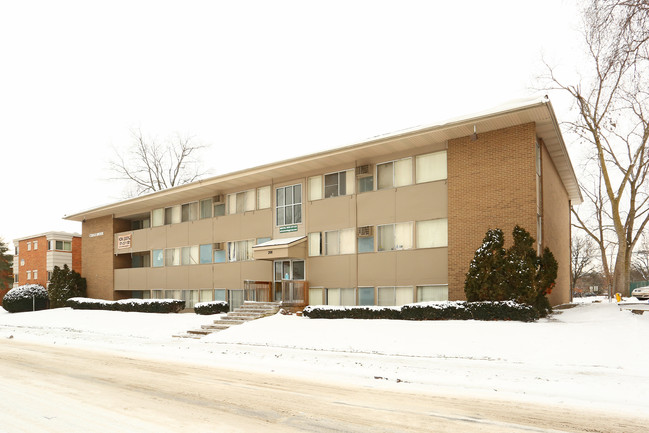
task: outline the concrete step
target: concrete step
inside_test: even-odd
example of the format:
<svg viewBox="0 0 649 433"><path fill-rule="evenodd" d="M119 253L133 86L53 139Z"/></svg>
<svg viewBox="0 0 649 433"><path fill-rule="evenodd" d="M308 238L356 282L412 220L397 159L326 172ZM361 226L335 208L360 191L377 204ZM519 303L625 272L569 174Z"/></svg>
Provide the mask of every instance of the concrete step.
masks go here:
<svg viewBox="0 0 649 433"><path fill-rule="evenodd" d="M228 318L224 318L222 319L218 319L213 321L214 324L222 324L237 325L245 323L248 320L232 319Z"/></svg>
<svg viewBox="0 0 649 433"><path fill-rule="evenodd" d="M210 324L206 325L201 325L201 330L209 330L211 331L228 329L228 328L233 325L227 324L221 324L223 325L217 324Z"/></svg>

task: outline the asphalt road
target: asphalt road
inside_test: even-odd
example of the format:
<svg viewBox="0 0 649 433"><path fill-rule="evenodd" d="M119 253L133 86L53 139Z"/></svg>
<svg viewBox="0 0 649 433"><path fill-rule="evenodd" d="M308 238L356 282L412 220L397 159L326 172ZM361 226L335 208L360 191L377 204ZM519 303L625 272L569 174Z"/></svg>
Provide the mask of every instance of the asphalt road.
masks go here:
<svg viewBox="0 0 649 433"><path fill-rule="evenodd" d="M27 432L157 432L499 432L593 432L620 433L645 432L647 420L621 417L611 414L581 412L565 408L497 401L396 392L378 389L329 384L316 379L312 381L187 364L157 361L65 347L29 344L12 340L0 340L0 433Z"/></svg>

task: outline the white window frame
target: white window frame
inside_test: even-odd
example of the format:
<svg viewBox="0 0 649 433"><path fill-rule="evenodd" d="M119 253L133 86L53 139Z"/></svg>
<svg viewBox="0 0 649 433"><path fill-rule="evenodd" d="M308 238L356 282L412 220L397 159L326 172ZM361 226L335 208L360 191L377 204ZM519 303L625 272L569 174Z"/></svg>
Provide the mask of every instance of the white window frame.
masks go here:
<svg viewBox="0 0 649 433"><path fill-rule="evenodd" d="M415 286L415 302L439 302L448 301L448 284L423 284ZM445 295L438 298L440 299L425 300L421 298L423 298L422 289L427 287L438 288L445 289Z"/></svg>
<svg viewBox="0 0 649 433"><path fill-rule="evenodd" d="M36 250L38 249L38 241L33 241L33 249Z"/></svg>
<svg viewBox="0 0 649 433"><path fill-rule="evenodd" d="M251 189L232 193L227 195L227 211L228 215L238 214L256 210L256 204L255 189Z"/></svg>
<svg viewBox="0 0 649 433"><path fill-rule="evenodd" d="M417 184L442 180L447 179L447 154L446 150L440 151L415 156L415 180ZM444 161L443 170L430 172L424 170L424 158L433 158L433 166L437 161L435 160L441 160L442 156Z"/></svg>
<svg viewBox="0 0 649 433"><path fill-rule="evenodd" d="M27 277L26 278L27 280L31 280L31 270L27 270L26 273Z"/></svg>
<svg viewBox="0 0 649 433"><path fill-rule="evenodd" d="M227 262L232 262L249 261L253 260L253 252L252 248L255 244L255 239L246 239L248 240L231 241L227 242Z"/></svg>
<svg viewBox="0 0 649 433"><path fill-rule="evenodd" d="M448 247L448 218L440 218L438 219L424 220L416 222L416 231L415 235L417 248L429 248ZM433 223L433 225L442 226L444 227L437 227L435 228L443 230L443 234L439 240L436 236L432 240L425 242L421 237L421 232L424 228L423 229L423 225L429 223Z"/></svg>
<svg viewBox="0 0 649 433"><path fill-rule="evenodd" d="M340 171L328 173L322 176L323 198L330 198L354 194L355 180L355 170L350 169ZM336 189L335 193L327 192L327 176L336 176L337 183L336 184ZM340 187L341 185L340 179L345 178L345 191L341 191Z"/></svg>
<svg viewBox="0 0 649 433"><path fill-rule="evenodd" d="M31 251L31 242L27 242L27 251Z"/></svg>
<svg viewBox="0 0 649 433"><path fill-rule="evenodd" d="M280 226L296 224L301 224L303 219L302 204L302 195L303 189L301 183L296 183L298 184L287 185L276 188L275 220L276 226ZM285 211L288 206L292 208L291 212L292 212L293 221L287 223L285 219L281 225L279 219L280 208L284 219L285 217ZM278 194L280 190L283 190L284 198L284 203L280 205L278 198ZM300 186L299 202L295 202L295 187ZM286 192L289 188L291 192L291 203L286 203ZM295 214L295 209L299 207L300 213L299 221L296 221Z"/></svg>
<svg viewBox="0 0 649 433"><path fill-rule="evenodd" d="M413 184L413 157L407 157L399 159L396 160L388 161L376 164L375 174L376 182L376 190L388 189L411 185ZM385 166L390 164L392 165L392 175L391 184L381 187L381 179L379 179L379 172L380 166ZM408 167L409 175L409 180L405 182L396 181L400 178L397 175L397 167Z"/></svg>
<svg viewBox="0 0 649 433"><path fill-rule="evenodd" d="M376 248L378 252L390 251L403 250L408 250L413 248L413 222L400 222L402 223L397 223L378 225L376 235ZM392 243L392 247L388 249L382 246L382 227L392 226L393 236ZM410 228L410 240L404 240L405 242L400 244L401 239L398 239L398 228L404 228L408 225Z"/></svg>

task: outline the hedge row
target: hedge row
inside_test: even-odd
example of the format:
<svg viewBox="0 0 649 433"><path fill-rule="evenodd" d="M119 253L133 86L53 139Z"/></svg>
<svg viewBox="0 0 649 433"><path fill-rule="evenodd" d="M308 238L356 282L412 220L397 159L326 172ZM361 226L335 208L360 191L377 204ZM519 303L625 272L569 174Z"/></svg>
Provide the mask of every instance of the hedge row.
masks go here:
<svg viewBox="0 0 649 433"><path fill-rule="evenodd" d="M185 301L173 299L129 299L114 301L76 297L67 300L66 305L74 309L97 310L119 311L128 312L163 313L177 313L181 311L185 308Z"/></svg>
<svg viewBox="0 0 649 433"><path fill-rule="evenodd" d="M201 315L207 315L223 313L227 313L229 310L229 306L228 302L222 301L213 301L211 302L204 302L195 304L194 309L195 313Z"/></svg>
<svg viewBox="0 0 649 433"><path fill-rule="evenodd" d="M457 301L453 302L418 304L411 304L400 307L337 307L309 306L304 309L303 314L309 318L340 319L377 319L410 320L511 320L526 322L530 322L538 319L538 313L530 306L516 303L512 301L486 302L473 302Z"/></svg>

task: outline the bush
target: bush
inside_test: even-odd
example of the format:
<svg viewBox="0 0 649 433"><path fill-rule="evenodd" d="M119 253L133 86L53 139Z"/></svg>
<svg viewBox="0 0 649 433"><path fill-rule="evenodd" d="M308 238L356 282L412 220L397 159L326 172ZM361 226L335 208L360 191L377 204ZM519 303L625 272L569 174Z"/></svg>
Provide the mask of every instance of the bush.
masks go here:
<svg viewBox="0 0 649 433"><path fill-rule="evenodd" d="M207 315L223 313L227 313L229 310L229 306L228 302L222 301L213 301L211 302L204 302L195 304L194 309L194 313L201 315Z"/></svg>
<svg viewBox="0 0 649 433"><path fill-rule="evenodd" d="M339 319L381 319L404 320L511 320L527 322L533 321L539 317L532 306L519 304L512 301L488 302L475 302L455 301L448 302L409 304L402 307L332 307L308 306L302 312L308 318Z"/></svg>
<svg viewBox="0 0 649 433"><path fill-rule="evenodd" d="M172 299L128 299L116 301L111 301L78 297L68 299L65 305L74 309L97 310L119 311L126 312L163 313L177 313L181 311L185 308L185 301Z"/></svg>
<svg viewBox="0 0 649 433"><path fill-rule="evenodd" d="M10 313L31 311L36 310L42 310L48 308L48 292L43 286L35 284L30 284L16 287L12 289L4 296L3 303L3 308Z"/></svg>
<svg viewBox="0 0 649 433"><path fill-rule="evenodd" d="M68 299L75 297L85 297L87 285L85 278L82 278L80 274L72 270L65 264L62 269L55 265L52 273L48 287L48 291L51 308L57 308L65 306Z"/></svg>

